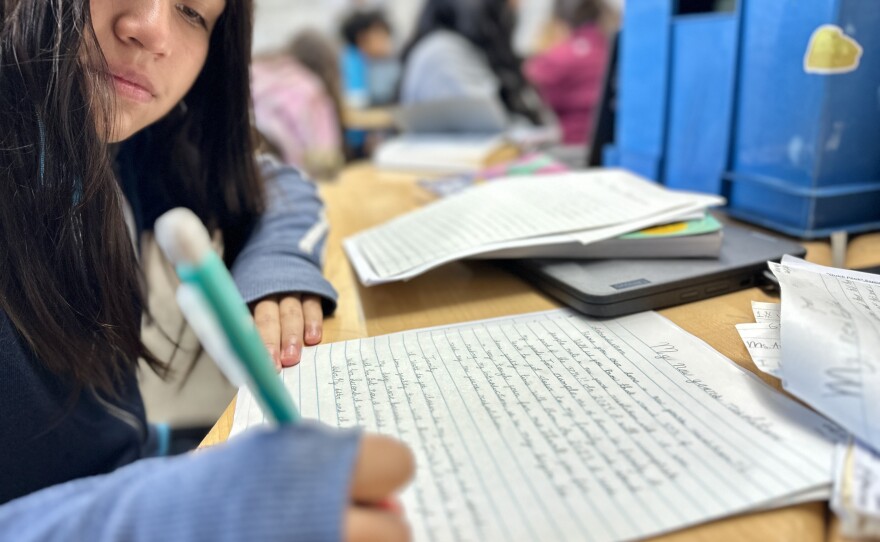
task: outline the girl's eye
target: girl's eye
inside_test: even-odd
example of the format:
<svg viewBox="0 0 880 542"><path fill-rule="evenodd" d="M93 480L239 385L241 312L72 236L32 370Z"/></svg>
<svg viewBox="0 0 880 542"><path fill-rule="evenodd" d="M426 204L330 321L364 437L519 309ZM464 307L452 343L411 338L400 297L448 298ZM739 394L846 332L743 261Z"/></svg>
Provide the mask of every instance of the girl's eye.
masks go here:
<svg viewBox="0 0 880 542"><path fill-rule="evenodd" d="M183 4L179 4L176 6L178 10L190 23L207 29L207 23L205 19L199 12L192 8Z"/></svg>

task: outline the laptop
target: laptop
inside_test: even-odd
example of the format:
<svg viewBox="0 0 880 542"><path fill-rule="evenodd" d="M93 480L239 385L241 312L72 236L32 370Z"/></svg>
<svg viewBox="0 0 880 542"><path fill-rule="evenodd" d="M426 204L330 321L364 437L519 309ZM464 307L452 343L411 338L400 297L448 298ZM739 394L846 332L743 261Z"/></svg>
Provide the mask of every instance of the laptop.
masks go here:
<svg viewBox="0 0 880 542"><path fill-rule="evenodd" d="M731 224L725 224L721 254L718 259L662 259L576 260L541 259L506 260L502 264L561 302L587 315L601 317L613 317L691 302L755 286L763 279L768 261L778 261L786 254L803 257L807 251L800 245L787 239Z"/></svg>
<svg viewBox="0 0 880 542"><path fill-rule="evenodd" d="M495 101L481 98L451 98L401 106L392 110L392 115L399 129L406 134L501 134L509 127L506 114Z"/></svg>

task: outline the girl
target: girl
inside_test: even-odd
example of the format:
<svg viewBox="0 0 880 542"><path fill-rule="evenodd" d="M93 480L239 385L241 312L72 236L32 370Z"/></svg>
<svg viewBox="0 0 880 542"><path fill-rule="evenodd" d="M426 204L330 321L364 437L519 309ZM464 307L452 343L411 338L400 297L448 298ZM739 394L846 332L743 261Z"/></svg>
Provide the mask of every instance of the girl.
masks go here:
<svg viewBox="0 0 880 542"><path fill-rule="evenodd" d="M143 345L139 334L144 295L140 288L136 254L130 233L149 229L157 216L172 206L189 206L223 239L225 257L246 300L252 303L260 332L278 364L297 363L302 345L320 342L323 311L332 311L336 295L317 269L325 231L314 189L294 172L268 159L256 160L249 119L248 76L252 7L250 0L53 0L6 0L0 3L0 225L0 420L0 503L78 477L108 472L148 454L146 421L134 374L139 356L160 373L168 368ZM345 464L329 462L326 469L345 472Z"/></svg>
<svg viewBox="0 0 880 542"><path fill-rule="evenodd" d="M533 57L525 65L525 74L557 116L563 129L563 143L570 145L582 145L587 143L593 117L593 112L600 99L604 72L608 59L608 41L601 25L602 20L610 17L608 9L602 0L555 0L552 25L555 43L548 43L546 49Z"/></svg>
<svg viewBox="0 0 880 542"><path fill-rule="evenodd" d="M404 70L399 99L405 105L455 98L484 99L496 103L501 111L506 111L514 120L523 120L535 125L553 123L545 116L539 99L522 74L520 60L512 49L511 41L515 25L515 7L511 0L427 0L419 18L414 36L404 50L403 56Z"/></svg>
<svg viewBox="0 0 880 542"><path fill-rule="evenodd" d="M330 41L316 30L307 29L300 32L284 51L255 60L252 67L252 89L256 127L272 148L277 149L286 163L301 167L315 177L324 179L332 178L344 161L342 114L342 86L336 48Z"/></svg>

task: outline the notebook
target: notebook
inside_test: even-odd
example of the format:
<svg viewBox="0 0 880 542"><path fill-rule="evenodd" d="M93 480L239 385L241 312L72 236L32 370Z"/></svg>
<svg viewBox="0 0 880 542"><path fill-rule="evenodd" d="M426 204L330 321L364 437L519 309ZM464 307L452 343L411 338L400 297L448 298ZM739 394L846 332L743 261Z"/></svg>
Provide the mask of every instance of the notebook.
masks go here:
<svg viewBox="0 0 880 542"><path fill-rule="evenodd" d="M415 541L633 540L746 511L800 502L819 491L828 496L835 426L774 389L654 312L605 321L590 319L569 311L551 311L320 345L304 349L302 363L282 371L281 378L305 417L338 427L358 426L398 438L412 446L418 473L401 497ZM265 417L245 387L239 392L232 433L265 423Z"/></svg>
<svg viewBox="0 0 880 542"><path fill-rule="evenodd" d="M555 258L568 259L656 258L660 259L675 258L719 258L724 240L722 226L711 214L706 214L700 218L658 226L587 244L576 242L546 245L524 248L505 249L476 255L471 259Z"/></svg>
<svg viewBox="0 0 880 542"><path fill-rule="evenodd" d="M755 286L764 274L767 261L778 261L786 254L802 257L806 251L802 246L784 238L725 223L721 253L719 259L663 259L572 260L530 259L505 261L503 265L519 274L556 299L588 315L609 317L656 309L699 300Z"/></svg>

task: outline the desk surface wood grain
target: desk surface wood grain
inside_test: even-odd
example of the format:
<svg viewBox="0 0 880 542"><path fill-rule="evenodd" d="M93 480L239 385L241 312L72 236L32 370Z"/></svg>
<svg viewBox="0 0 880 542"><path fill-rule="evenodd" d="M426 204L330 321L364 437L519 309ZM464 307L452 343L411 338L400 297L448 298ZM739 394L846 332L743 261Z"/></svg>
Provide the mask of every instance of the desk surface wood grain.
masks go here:
<svg viewBox="0 0 880 542"><path fill-rule="evenodd" d="M447 265L407 282L365 288L359 284L341 248L341 239L422 205L429 197L413 183L413 176L380 173L367 164L346 168L338 180L321 187L332 229L328 243L325 273L341 294L336 314L325 320L324 342L333 342L397 332L405 330L559 308L559 304L537 291L517 277L486 262L460 262ZM829 521L826 503L810 503L771 511L741 515L675 532L655 539L665 541L745 541L762 540L810 542L831 539L842 542L833 523ZM735 329L734 324L753 321L750 300L778 301L756 288L659 311L664 316L742 366L756 373L770 385L780 389L779 380L757 371ZM858 236L850 242L846 266L855 267L880 264L880 233ZM202 444L208 446L225 441L230 432L235 404L234 400ZM830 248L826 242L809 242L807 259L816 263L830 264Z"/></svg>

